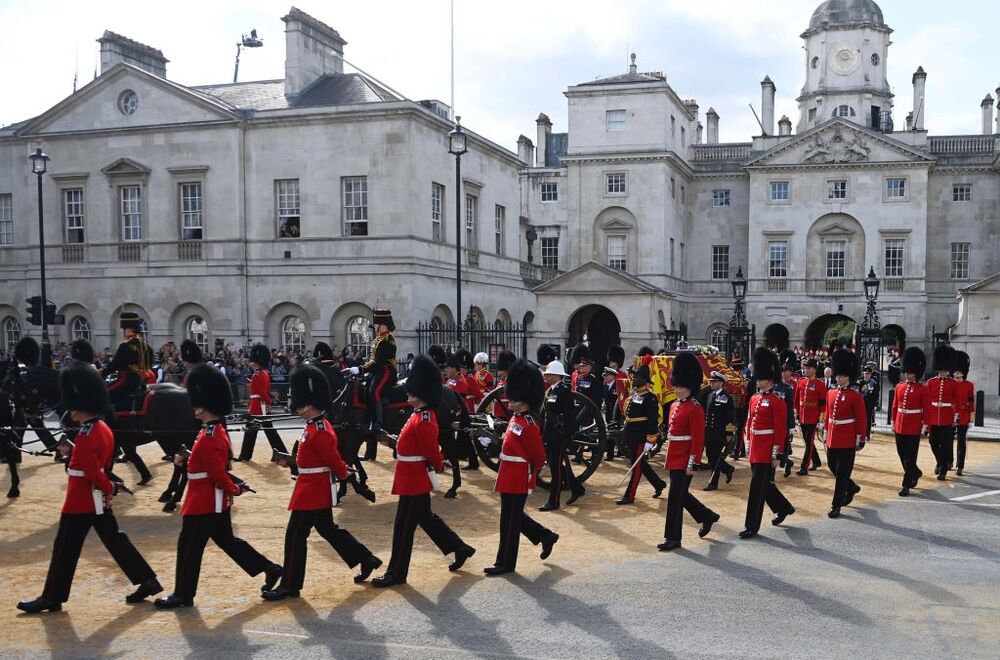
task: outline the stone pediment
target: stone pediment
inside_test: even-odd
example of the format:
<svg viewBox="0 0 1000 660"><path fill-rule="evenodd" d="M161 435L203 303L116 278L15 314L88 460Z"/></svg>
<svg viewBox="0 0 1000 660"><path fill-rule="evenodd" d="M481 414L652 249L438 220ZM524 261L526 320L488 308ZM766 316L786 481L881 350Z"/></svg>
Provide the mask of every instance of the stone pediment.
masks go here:
<svg viewBox="0 0 1000 660"><path fill-rule="evenodd" d="M761 154L746 164L747 168L761 168L791 166L837 166L908 162L915 163L933 163L933 156L897 141L886 135L866 129L843 119L835 119L781 144Z"/></svg>
<svg viewBox="0 0 1000 660"><path fill-rule="evenodd" d="M647 295L651 293L669 296L661 289L639 278L596 262L591 261L561 275L533 289L535 294L595 294L593 295L639 293Z"/></svg>
<svg viewBox="0 0 1000 660"><path fill-rule="evenodd" d="M151 169L138 162L128 158L121 158L101 169L102 173L108 176L134 176L138 175L142 176L150 174Z"/></svg>

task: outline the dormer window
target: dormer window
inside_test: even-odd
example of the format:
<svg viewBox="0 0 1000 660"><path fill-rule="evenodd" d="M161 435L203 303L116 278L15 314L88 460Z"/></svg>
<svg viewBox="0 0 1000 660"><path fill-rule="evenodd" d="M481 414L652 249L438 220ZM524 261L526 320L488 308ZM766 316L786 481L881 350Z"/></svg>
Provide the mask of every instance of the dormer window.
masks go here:
<svg viewBox="0 0 1000 660"><path fill-rule="evenodd" d="M847 105L839 105L834 109L832 117L855 117L856 115L855 110L851 107Z"/></svg>

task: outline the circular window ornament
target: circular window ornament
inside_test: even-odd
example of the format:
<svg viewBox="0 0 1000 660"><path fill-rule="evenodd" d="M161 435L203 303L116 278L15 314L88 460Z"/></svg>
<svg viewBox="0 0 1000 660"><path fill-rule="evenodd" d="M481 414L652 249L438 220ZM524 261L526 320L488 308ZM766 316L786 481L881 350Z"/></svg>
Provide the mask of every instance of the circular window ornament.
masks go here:
<svg viewBox="0 0 1000 660"><path fill-rule="evenodd" d="M117 103L118 110L124 115L128 116L134 114L138 107L138 95L132 90L125 90L119 95Z"/></svg>
<svg viewBox="0 0 1000 660"><path fill-rule="evenodd" d="M814 69L814 70L818 68L819 62L819 58L817 57L813 57L811 61L811 68Z"/></svg>
<svg viewBox="0 0 1000 660"><path fill-rule="evenodd" d="M880 59L878 54L872 54L871 59L872 65L874 66L878 66L880 62Z"/></svg>

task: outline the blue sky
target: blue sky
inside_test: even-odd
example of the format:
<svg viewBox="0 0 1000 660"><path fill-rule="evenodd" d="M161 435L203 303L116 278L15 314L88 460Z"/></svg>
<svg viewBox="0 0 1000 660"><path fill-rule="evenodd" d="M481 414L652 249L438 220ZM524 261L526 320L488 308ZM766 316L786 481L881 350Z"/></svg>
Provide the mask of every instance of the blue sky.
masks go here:
<svg viewBox="0 0 1000 660"><path fill-rule="evenodd" d="M721 116L720 141L745 141L759 131L747 103L759 110L761 78L767 73L778 86L777 113L797 120L795 98L802 85L805 64L800 37L818 0L719 0L699 3L688 0L571 0L482 2L477 0L456 0L456 105L465 125L513 151L519 133L534 138L534 118L543 111L553 119L555 131L566 131L566 86L626 71L629 52L636 52L640 71L662 71L680 97L698 99L703 113L713 106ZM161 49L169 60L167 77L187 86L231 81L236 40L255 27L266 46L243 53L240 80L275 79L283 75L284 41L282 17L292 5L274 0L137 2L0 0L0 126L37 115L69 94L77 67L81 85L93 78L97 39L106 28ZM981 99L1000 85L1000 68L992 33L1000 22L1000 3L971 0L934 1L883 0L879 3L894 34L887 65L896 99L894 118L899 126L911 108L911 75L919 64L928 71L926 118L932 135L978 133ZM412 99L436 98L449 102L449 0L359 2L300 0L295 5L336 28L348 42L344 57Z"/></svg>

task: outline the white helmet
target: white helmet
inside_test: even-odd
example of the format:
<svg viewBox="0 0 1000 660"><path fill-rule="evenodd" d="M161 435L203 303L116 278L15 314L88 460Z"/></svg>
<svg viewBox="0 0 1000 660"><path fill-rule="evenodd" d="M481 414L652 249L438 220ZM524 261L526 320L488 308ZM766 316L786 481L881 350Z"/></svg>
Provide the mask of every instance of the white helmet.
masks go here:
<svg viewBox="0 0 1000 660"><path fill-rule="evenodd" d="M488 355L484 352L478 352L474 357L474 364L489 364L489 359Z"/></svg>
<svg viewBox="0 0 1000 660"><path fill-rule="evenodd" d="M562 362L558 360L554 360L547 364L542 375L553 375L563 377L568 377Z"/></svg>

